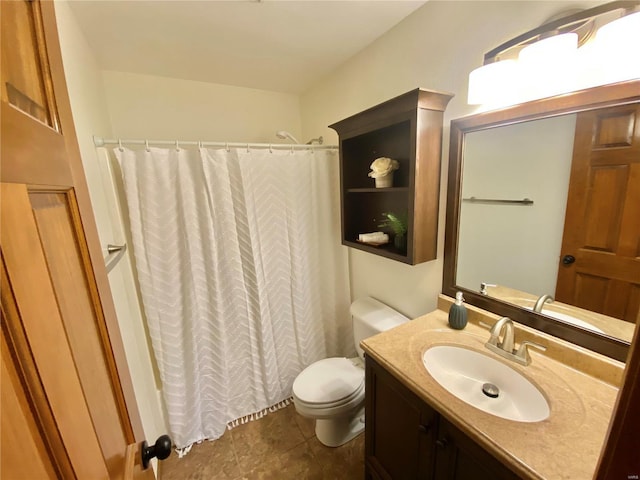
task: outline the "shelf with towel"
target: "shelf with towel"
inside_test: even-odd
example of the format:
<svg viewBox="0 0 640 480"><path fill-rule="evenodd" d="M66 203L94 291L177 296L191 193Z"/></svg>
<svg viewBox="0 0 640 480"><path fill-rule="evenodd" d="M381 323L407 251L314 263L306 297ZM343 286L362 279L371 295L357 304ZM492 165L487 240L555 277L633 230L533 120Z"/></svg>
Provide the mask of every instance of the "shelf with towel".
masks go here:
<svg viewBox="0 0 640 480"><path fill-rule="evenodd" d="M525 198L521 200L513 199L495 199L477 198L473 196L471 197L462 199L463 202L475 203L490 204L499 204L522 205L533 205L534 201L528 198Z"/></svg>
<svg viewBox="0 0 640 480"><path fill-rule="evenodd" d="M107 244L107 255L104 260L105 260L105 266L108 273L113 269L120 260L124 254L127 248L126 242L120 245Z"/></svg>
<svg viewBox="0 0 640 480"><path fill-rule="evenodd" d="M330 125L339 135L340 156L341 231L342 245L411 265L427 262L437 257L438 205L440 194L440 176L442 130L444 111L452 95L440 92L418 88L367 109ZM395 248L394 243L363 242L359 234L375 231L384 220L384 213L406 215L406 245L401 249ZM369 176L372 162L381 157L391 158L397 162L399 168L394 171L393 186L376 188L374 180Z"/></svg>

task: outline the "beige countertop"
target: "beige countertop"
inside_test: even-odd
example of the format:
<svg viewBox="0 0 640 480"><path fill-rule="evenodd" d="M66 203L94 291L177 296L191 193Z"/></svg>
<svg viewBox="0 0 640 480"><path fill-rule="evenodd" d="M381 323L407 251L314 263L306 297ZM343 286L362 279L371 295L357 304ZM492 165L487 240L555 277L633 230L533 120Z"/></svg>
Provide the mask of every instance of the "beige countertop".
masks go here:
<svg viewBox="0 0 640 480"><path fill-rule="evenodd" d="M593 477L604 441L618 391L616 387L531 349L532 364L525 367L501 358L483 346L489 336L488 330L470 321L463 331L449 329L446 311L438 310L360 342L366 353L382 365L410 389L479 444L524 478L585 480ZM522 374L539 387L547 399L552 413L546 420L534 423L522 423L503 419L475 408L449 393L430 376L422 362L422 355L429 347L442 344L456 344L477 350L501 361ZM547 345L555 341L551 337L538 342ZM520 344L519 329L517 325L516 344ZM495 319L482 319L493 325Z"/></svg>

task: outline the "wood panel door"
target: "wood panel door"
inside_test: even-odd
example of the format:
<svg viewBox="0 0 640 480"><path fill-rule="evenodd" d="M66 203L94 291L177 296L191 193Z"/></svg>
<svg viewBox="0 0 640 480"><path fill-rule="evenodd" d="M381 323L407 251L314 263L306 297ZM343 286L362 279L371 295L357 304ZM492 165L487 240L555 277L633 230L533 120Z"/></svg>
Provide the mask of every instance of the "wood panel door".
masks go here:
<svg viewBox="0 0 640 480"><path fill-rule="evenodd" d="M635 323L640 305L640 108L637 104L596 110L578 114L577 119L572 166L556 294L557 300Z"/></svg>
<svg viewBox="0 0 640 480"><path fill-rule="evenodd" d="M43 478L87 479L154 478L151 469L141 470L137 443L144 440L109 289L74 130L58 42L53 1L0 1L2 34L1 129L0 245L2 278L2 440L0 476L4 479Z"/></svg>

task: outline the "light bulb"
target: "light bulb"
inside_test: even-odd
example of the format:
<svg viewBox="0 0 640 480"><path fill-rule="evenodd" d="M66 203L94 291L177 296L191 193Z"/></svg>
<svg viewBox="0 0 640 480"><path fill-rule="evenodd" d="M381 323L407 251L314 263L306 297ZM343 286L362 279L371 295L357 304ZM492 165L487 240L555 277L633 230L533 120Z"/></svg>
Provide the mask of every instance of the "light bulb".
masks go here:
<svg viewBox="0 0 640 480"><path fill-rule="evenodd" d="M503 60L480 67L472 71L469 76L468 100L468 104L473 105L487 104L494 105L500 103L509 102L513 95L514 88L517 86L516 69L516 60Z"/></svg>
<svg viewBox="0 0 640 480"><path fill-rule="evenodd" d="M596 34L594 49L595 56L593 61L599 63L603 76L600 83L610 83L638 78L640 78L640 57L638 53L640 46L640 11L617 19L601 27Z"/></svg>
<svg viewBox="0 0 640 480"><path fill-rule="evenodd" d="M578 39L576 33L568 33L545 38L527 46L520 51L518 59L518 65L521 72L521 77L523 92L523 100L527 100L547 97L570 91L574 85L577 43Z"/></svg>

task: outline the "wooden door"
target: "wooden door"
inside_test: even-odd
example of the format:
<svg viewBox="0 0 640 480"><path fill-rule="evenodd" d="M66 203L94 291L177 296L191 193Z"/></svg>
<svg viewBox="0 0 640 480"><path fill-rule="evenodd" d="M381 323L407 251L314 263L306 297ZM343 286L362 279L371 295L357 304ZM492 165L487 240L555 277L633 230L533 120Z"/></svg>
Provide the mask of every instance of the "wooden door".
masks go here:
<svg viewBox="0 0 640 480"><path fill-rule="evenodd" d="M45 438L40 432L40 426L32 414L29 397L21 380L21 374L16 369L16 363L11 356L15 349L10 348L7 341L5 315L2 317L1 356L1 376L0 381L2 386L0 390L2 410L0 410L2 426L0 440L2 447L1 455L0 474L3 478L11 478L15 472L21 472L25 478L52 479L62 476ZM6 274L3 268L3 279Z"/></svg>
<svg viewBox="0 0 640 480"><path fill-rule="evenodd" d="M640 106L636 104L578 113L572 166L556 294L557 300L635 323L640 305Z"/></svg>
<svg viewBox="0 0 640 480"><path fill-rule="evenodd" d="M0 476L4 479L41 478L115 479L124 478L153 478L152 470L141 470L137 446L142 439L142 431L119 334L77 145L63 73L52 1L0 1L2 37L1 130L0 244L2 279L2 440Z"/></svg>

